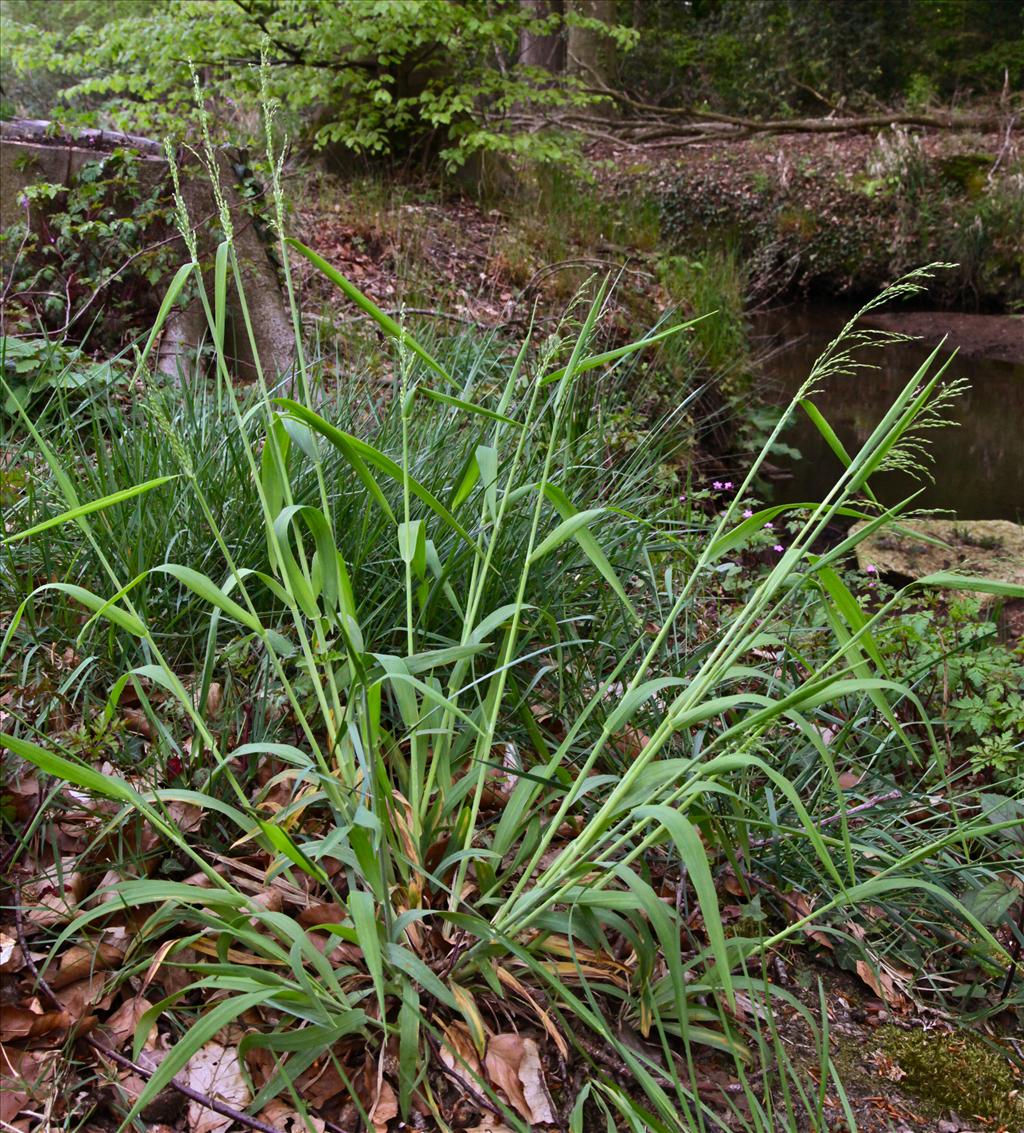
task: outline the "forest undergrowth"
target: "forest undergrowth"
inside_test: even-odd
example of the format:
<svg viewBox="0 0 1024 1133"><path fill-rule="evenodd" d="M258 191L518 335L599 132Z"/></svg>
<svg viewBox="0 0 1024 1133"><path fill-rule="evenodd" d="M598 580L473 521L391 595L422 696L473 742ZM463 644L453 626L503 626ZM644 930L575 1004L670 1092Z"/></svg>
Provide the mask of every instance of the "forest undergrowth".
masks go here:
<svg viewBox="0 0 1024 1133"><path fill-rule="evenodd" d="M901 632L909 609L955 620L948 591L999 601L1024 594L1008 584L941 571L900 590L850 565L856 542L911 513L915 498L882 504L871 479L892 466L926 472L928 432L955 408L956 383L933 353L854 453L845 451L814 402L825 383L853 380L872 348L899 349L900 335L845 326L740 476L664 487L679 422L703 393L697 378L639 442L622 449L610 408L641 380L640 358L701 328L689 319L604 350L595 345L610 291L600 278L586 281L558 324L528 328L514 349L496 335L415 337L313 250L286 238L278 153L270 152L277 235L296 328L296 374L235 387L225 333L228 289L241 289L227 209L212 274L201 272L188 215L177 215L192 258L177 271L146 341L125 361L128 384L13 401L3 444L8 485L0 569L5 917L3 944L5 1122L15 1127L247 1129L677 1130L886 1128L844 1085L822 970L844 968L872 992L875 1021L945 1030L969 1021L995 1054L987 1127L1020 1127L1021 919L1023 813L1020 759L980 766L948 725L949 695L930 678L981 648L968 633L937 659ZM308 263L380 332L368 368L338 381L336 359L308 352L290 271ZM792 413L809 413L846 469L824 500L781 506L757 498L758 473ZM201 295L212 345L210 365L167 385L149 373L150 354L185 285ZM918 293L931 275L918 270L866 306ZM824 540L838 517L866 521L856 534Z"/></svg>

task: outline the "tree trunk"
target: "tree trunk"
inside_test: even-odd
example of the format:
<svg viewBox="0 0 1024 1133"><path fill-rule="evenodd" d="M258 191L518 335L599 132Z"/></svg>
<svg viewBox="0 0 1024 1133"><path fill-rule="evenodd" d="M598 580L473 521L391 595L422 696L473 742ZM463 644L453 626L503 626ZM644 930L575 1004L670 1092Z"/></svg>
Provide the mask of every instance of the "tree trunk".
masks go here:
<svg viewBox="0 0 1024 1133"><path fill-rule="evenodd" d="M232 164L221 150L217 156L222 184L235 227L234 246L244 284L258 360L249 342L241 301L230 282L228 290L228 350L235 375L249 380L255 376L257 359L271 382L289 371L295 362L295 343L289 308L266 248L236 188ZM67 137L46 121L17 120L0 123L0 179L4 188L0 203L0 224L5 228L22 220L24 213L18 201L22 188L40 180L67 185L82 165L124 145L140 154L139 183L145 192L167 181L169 172L161 143L117 132L89 130ZM213 258L220 233L211 224L219 210L204 170L194 161L182 167L182 192L198 233L200 257L209 293L213 293ZM207 336L206 318L198 299L170 316L157 355L159 369L175 377L189 368L193 356ZM183 260L186 248L178 241Z"/></svg>
<svg viewBox="0 0 1024 1133"><path fill-rule="evenodd" d="M565 67L565 39L563 30L560 26L554 33L543 35L532 32L524 28L520 31L519 44L519 62L524 65L543 69L555 74L561 74ZM563 0L520 0L520 7L524 14L528 14L533 18L539 19L556 14L561 14L563 10Z"/></svg>
<svg viewBox="0 0 1024 1133"><path fill-rule="evenodd" d="M615 46L610 37L595 29L569 25L567 41L567 72L598 87L611 85L615 63ZM568 0L570 11L580 16L599 20L610 26L615 23L615 0Z"/></svg>

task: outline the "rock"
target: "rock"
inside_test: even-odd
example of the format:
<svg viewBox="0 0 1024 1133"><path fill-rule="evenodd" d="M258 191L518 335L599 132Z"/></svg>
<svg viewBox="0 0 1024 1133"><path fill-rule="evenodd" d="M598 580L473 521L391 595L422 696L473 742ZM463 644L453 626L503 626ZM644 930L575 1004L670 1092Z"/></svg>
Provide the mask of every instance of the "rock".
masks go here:
<svg viewBox="0 0 1024 1133"><path fill-rule="evenodd" d="M856 555L859 567L864 571L873 566L880 574L890 574L913 580L938 572L952 570L1024 586L1024 526L1005 520L958 520L914 519L902 521L900 527L942 542L938 545L902 535L889 528L866 539L857 546ZM852 534L865 525L857 524L851 530ZM978 595L985 602L986 595Z"/></svg>

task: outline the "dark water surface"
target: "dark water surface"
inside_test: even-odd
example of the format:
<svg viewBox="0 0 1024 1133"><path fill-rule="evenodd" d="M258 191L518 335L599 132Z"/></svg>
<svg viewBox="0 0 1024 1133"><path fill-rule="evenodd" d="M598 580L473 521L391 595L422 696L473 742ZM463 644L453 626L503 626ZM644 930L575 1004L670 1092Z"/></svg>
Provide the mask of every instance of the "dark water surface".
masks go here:
<svg viewBox="0 0 1024 1133"><path fill-rule="evenodd" d="M1024 523L1024 366L1001 361L957 356L945 376L968 379L971 388L953 404L951 416L960 424L928 432L932 440L934 485L929 484L913 506L950 509L963 519L1007 519ZM851 453L858 449L931 350L915 342L864 351L861 356L881 368L829 379L822 395L813 400ZM754 344L760 350L775 350L761 370L781 405L793 394L810 371L815 360L853 313L849 308L816 303L757 316L752 321ZM782 438L801 452L799 461L778 461L791 476L775 483L775 502L817 501L832 485L843 467L805 414L799 409L796 422ZM891 505L908 496L916 484L907 477L890 475L873 478L872 485L883 503Z"/></svg>

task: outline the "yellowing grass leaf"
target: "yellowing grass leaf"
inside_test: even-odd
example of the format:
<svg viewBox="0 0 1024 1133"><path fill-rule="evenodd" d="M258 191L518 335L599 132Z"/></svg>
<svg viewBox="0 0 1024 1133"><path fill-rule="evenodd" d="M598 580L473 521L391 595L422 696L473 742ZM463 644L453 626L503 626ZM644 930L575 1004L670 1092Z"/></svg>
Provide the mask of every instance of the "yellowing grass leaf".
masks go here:
<svg viewBox="0 0 1024 1133"><path fill-rule="evenodd" d="M466 1023L471 1037L478 1054L483 1055L487 1044L487 1031L478 1007L471 993L450 979L449 986L458 1009Z"/></svg>
<svg viewBox="0 0 1024 1133"><path fill-rule="evenodd" d="M502 966L495 964L494 969L500 982L521 997L532 1009L546 1032L555 1044L563 1059L568 1059L569 1055L568 1045L555 1026L548 1012L542 1008L524 984Z"/></svg>

